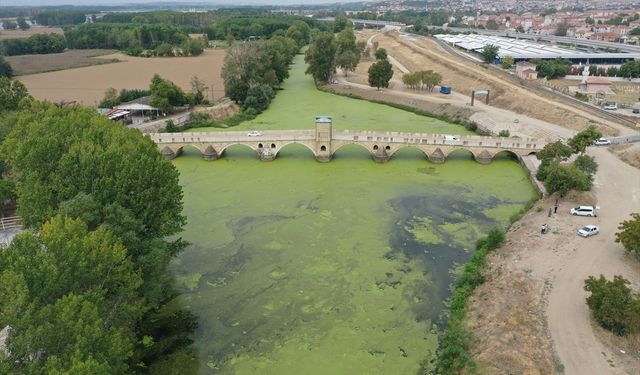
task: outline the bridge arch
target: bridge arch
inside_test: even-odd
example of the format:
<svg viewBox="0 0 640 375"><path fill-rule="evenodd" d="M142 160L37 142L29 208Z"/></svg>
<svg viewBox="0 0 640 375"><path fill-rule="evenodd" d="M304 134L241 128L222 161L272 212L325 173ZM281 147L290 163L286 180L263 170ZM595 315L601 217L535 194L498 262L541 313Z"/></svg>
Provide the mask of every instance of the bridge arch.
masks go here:
<svg viewBox="0 0 640 375"><path fill-rule="evenodd" d="M470 149L466 147L455 147L448 150L443 150L443 152L445 159L449 159L450 155L454 153L462 151L466 153L470 154L473 159L476 159L476 153L475 153Z"/></svg>
<svg viewBox="0 0 640 375"><path fill-rule="evenodd" d="M304 142L291 141L282 144L277 147L276 156L277 158L278 153L284 149L286 147L292 145L301 145L306 147L311 153L314 157L316 157L316 153L313 147L310 145ZM326 147L324 146L323 146L325 149L321 151L326 151Z"/></svg>
<svg viewBox="0 0 640 375"><path fill-rule="evenodd" d="M493 154L492 159L494 159L497 157L501 155L506 155L515 160L521 161L521 156L514 152L515 151L504 149L501 150L498 150Z"/></svg>
<svg viewBox="0 0 640 375"><path fill-rule="evenodd" d="M333 155L342 148L349 145L356 145L362 148L367 151L370 155L374 154L370 148L368 147L366 143L354 142L346 142L339 145L335 148L332 151L332 155Z"/></svg>
<svg viewBox="0 0 640 375"><path fill-rule="evenodd" d="M221 149L219 150L215 150L220 154L221 154L228 148L232 146L239 145L241 145L250 148L252 151L257 152L259 151L252 145L245 142L234 142L232 143L225 144L219 148Z"/></svg>
<svg viewBox="0 0 640 375"><path fill-rule="evenodd" d="M388 154L390 158L393 158L396 153L402 150L404 150L411 149L420 151L425 156L427 160L430 160L430 156L428 151L423 148L418 146L419 145L399 145L401 146L392 148L388 146L386 146L390 148L388 149L384 149L388 150Z"/></svg>

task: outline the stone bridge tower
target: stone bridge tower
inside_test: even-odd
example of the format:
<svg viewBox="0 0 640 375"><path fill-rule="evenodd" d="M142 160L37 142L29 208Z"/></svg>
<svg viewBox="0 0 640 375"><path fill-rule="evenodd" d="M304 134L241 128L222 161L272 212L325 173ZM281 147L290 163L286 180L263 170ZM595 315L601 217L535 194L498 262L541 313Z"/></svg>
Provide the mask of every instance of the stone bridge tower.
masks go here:
<svg viewBox="0 0 640 375"><path fill-rule="evenodd" d="M332 117L328 116L317 116L315 122L316 130L315 149L316 159L321 162L327 162L331 160L332 152L331 144L332 140Z"/></svg>

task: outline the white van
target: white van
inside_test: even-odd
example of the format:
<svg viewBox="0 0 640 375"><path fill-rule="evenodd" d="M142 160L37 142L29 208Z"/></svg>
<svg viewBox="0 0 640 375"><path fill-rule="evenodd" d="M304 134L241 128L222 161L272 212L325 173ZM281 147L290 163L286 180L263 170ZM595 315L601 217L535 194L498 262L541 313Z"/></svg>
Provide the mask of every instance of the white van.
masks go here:
<svg viewBox="0 0 640 375"><path fill-rule="evenodd" d="M592 206L579 206L577 207L571 208L570 212L572 215L583 216L588 216L595 217L597 216L596 211L596 207Z"/></svg>
<svg viewBox="0 0 640 375"><path fill-rule="evenodd" d="M444 139L448 141L458 141L460 140L458 136L450 135L444 135Z"/></svg>

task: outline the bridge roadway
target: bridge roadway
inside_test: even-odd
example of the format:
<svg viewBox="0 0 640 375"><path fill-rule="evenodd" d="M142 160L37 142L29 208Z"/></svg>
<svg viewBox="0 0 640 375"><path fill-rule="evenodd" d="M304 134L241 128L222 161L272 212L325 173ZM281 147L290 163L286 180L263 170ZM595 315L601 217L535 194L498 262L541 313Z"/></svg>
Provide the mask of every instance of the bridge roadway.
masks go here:
<svg viewBox="0 0 640 375"><path fill-rule="evenodd" d="M195 147L201 152L205 160L216 160L222 155L227 147L238 144L245 145L254 150L261 160L268 161L274 160L281 149L290 144L300 144L306 146L321 163L330 161L334 153L342 147L351 144L359 145L368 150L376 162L386 162L400 149L410 147L421 150L433 163L443 163L451 152L462 149L471 152L477 162L488 164L497 153L505 151L512 153L519 159L524 156L534 154L546 145L543 141L532 139L477 136L442 135L434 134L366 131L332 131L331 124L316 124L315 130L284 130L264 131L258 136L249 136L246 131L165 133L155 133L150 136L166 159L170 160L179 155L185 146Z"/></svg>

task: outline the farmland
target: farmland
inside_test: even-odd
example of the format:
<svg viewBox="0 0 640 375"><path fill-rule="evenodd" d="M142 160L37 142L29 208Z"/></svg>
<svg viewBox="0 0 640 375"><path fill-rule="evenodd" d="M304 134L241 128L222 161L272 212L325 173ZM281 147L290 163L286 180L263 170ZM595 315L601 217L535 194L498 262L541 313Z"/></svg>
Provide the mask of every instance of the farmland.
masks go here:
<svg viewBox="0 0 640 375"><path fill-rule="evenodd" d="M63 34L63 29L56 27L33 27L27 30L18 30L20 29L12 30L0 30L0 40L10 39L27 38L33 35L38 34L52 33Z"/></svg>
<svg viewBox="0 0 640 375"><path fill-rule="evenodd" d="M225 50L206 50L201 56L193 57L148 58L133 57L120 53L102 56L92 59L116 59L123 62L112 64L106 64L35 74L20 76L19 80L25 84L32 95L38 99L44 99L55 102L68 101L74 101L86 105L95 105L101 100L106 90L111 87L118 89L141 89L148 88L151 78L156 73L174 82L184 89L190 91L190 78L196 75L205 82L208 87L213 87L214 98L220 98L224 93L223 85L220 73L225 54ZM211 88L207 92L209 99L211 95Z"/></svg>
<svg viewBox="0 0 640 375"><path fill-rule="evenodd" d="M116 62L121 61L114 57L106 58L102 56L113 54L115 50L107 50L89 49L87 50L68 50L62 53L34 55L29 55L9 56L5 58L11 65L16 76L32 74L69 69Z"/></svg>

